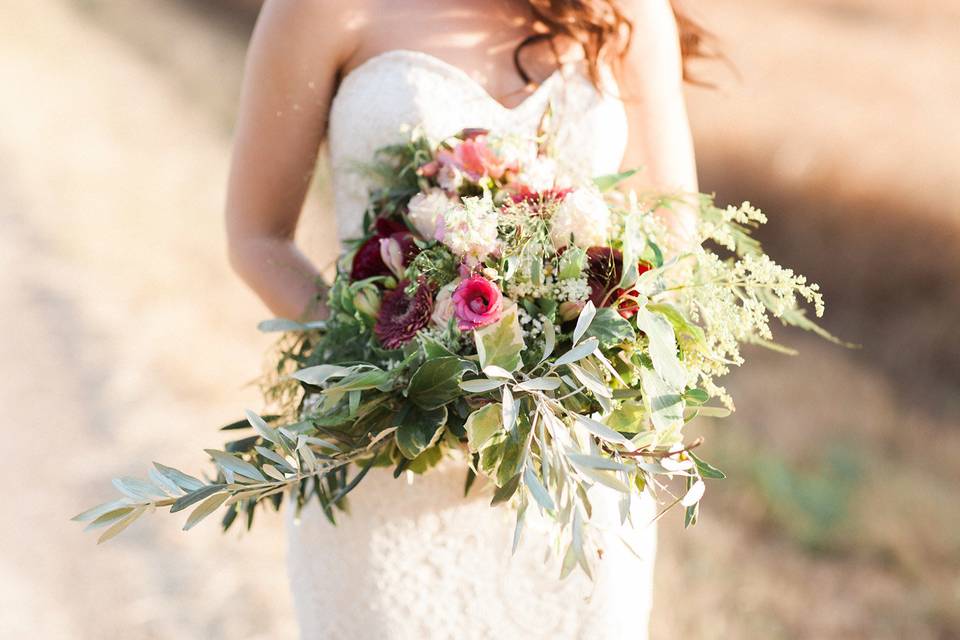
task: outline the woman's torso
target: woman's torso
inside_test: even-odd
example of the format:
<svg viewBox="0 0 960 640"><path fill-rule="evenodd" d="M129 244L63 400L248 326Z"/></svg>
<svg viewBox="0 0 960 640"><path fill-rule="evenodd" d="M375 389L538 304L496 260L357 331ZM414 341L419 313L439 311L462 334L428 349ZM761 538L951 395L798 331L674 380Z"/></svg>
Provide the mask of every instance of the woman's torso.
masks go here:
<svg viewBox="0 0 960 640"><path fill-rule="evenodd" d="M492 637L637 639L646 637L644 626L650 605L655 530L644 526L656 511L649 498L634 501L635 531L620 527L616 496L596 495L595 508L607 531L607 560L594 585L579 574L561 583L557 559L543 563L547 534L532 519L517 555L511 557L512 515L506 508L489 508L489 488L477 487L468 499L463 497L464 462L451 460L409 484L376 469L351 496L351 514L341 515L337 528L329 525L316 505L307 506L299 522L291 520L290 571L303 638L485 638ZM543 81L526 95L507 94L520 83L508 55L494 65L497 77L480 59L477 44L469 56L446 45L459 38L441 38L442 29L413 22L394 25L406 29L356 55L332 100L328 130L332 185L340 239L359 237L371 181L357 166L370 161L378 148L406 140L408 127L418 127L436 141L469 127L485 128L502 135L535 135L549 104L552 111L548 130L561 167L584 178L618 171L623 156L627 130L626 115L610 73L605 72L605 92L598 91L587 78L582 62L571 61L552 73L537 75ZM393 14L388 13L376 29L389 29ZM518 33L502 37L515 45L523 37ZM422 28L434 29L429 37L420 37ZM460 3L443 4L452 12Z"/></svg>

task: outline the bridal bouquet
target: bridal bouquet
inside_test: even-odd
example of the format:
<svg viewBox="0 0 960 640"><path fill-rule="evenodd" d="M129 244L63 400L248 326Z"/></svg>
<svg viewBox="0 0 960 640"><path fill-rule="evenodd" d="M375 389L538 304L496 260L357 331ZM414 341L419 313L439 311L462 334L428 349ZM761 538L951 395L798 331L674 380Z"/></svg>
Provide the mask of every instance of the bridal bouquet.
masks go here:
<svg viewBox="0 0 960 640"><path fill-rule="evenodd" d="M516 544L528 509L537 509L554 524L566 574L578 565L588 573L597 551L590 527L590 489L598 484L618 492L624 521L640 491L670 495L663 503L685 507L687 524L695 523L706 480L724 475L692 451L700 443L684 441L684 426L698 416L723 416L733 408L731 397L714 380L742 361L739 348L744 342L772 346L771 318L826 334L803 313L803 300L823 313L818 287L770 260L749 233L766 218L749 204L719 209L707 195L638 197L615 189L630 173L577 181L551 153L548 138L497 137L484 130L467 130L437 144L414 130L409 143L382 149L367 170L379 177L365 217L365 233L341 259L326 300L330 319L318 322L267 321L261 328L284 333L266 390L274 415L253 414L226 429L252 428L252 435L228 443L224 450L208 450L216 469L202 480L157 463L146 480L122 477L113 482L124 497L78 515L110 539L144 514L165 506L172 512L190 509L186 530L222 507L225 530L240 516L250 524L260 502L278 506L285 495L299 507L314 498L333 522L347 495L373 467L391 467L396 475L427 472L447 455L460 455L469 465L465 491L479 475L494 486L492 504L511 503L517 510ZM683 206L698 213L694 241L676 247L659 214Z"/></svg>

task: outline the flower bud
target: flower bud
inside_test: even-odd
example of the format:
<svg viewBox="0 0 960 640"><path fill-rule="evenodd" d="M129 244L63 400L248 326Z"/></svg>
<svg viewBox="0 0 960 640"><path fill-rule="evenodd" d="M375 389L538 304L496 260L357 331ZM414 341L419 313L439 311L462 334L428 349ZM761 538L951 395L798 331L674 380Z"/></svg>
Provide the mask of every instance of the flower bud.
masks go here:
<svg viewBox="0 0 960 640"><path fill-rule="evenodd" d="M579 317L580 313L585 306L585 302L579 302L565 301L560 304L558 310L560 316L563 321L570 321Z"/></svg>
<svg viewBox="0 0 960 640"><path fill-rule="evenodd" d="M377 290L372 287L364 287L356 292L352 301L355 308L363 314L372 318L376 318L379 312L381 303L380 296Z"/></svg>
<svg viewBox="0 0 960 640"><path fill-rule="evenodd" d="M380 252L382 261L398 279L403 279L405 271L403 251L397 239L391 237L380 239Z"/></svg>

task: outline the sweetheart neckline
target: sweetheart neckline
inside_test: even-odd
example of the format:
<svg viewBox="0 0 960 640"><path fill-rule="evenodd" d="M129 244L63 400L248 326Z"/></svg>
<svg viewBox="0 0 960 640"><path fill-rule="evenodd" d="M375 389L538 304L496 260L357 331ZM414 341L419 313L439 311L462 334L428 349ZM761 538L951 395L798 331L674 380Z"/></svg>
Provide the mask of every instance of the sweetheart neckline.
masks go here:
<svg viewBox="0 0 960 640"><path fill-rule="evenodd" d="M336 101L347 81L352 78L355 80L359 73L393 57L411 57L429 63L439 70L443 70L467 82L476 92L505 113L514 114L521 111L530 104L558 78L562 75L564 66L559 67L545 79L528 95L520 102L512 107L504 104L490 93L484 86L463 69L435 55L413 49L398 48L387 50L369 57L344 75L332 101Z"/></svg>

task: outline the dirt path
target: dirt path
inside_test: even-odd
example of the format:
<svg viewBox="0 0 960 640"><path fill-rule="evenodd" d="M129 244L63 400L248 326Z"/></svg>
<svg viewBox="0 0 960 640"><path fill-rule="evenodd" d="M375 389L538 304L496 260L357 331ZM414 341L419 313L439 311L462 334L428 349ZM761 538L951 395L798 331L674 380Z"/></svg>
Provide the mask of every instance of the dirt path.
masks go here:
<svg viewBox="0 0 960 640"><path fill-rule="evenodd" d="M234 418L243 405L257 406L255 390L241 388L258 369L265 342L250 331L262 310L227 271L221 248L220 211L228 139L165 70L97 26L94 16L78 11L72 3L5 2L0 8L0 24L12 26L0 39L0 81L7 97L0 104L0 121L16 125L0 127L0 151L6 167L0 180L0 380L0 406L4 407L6 456L0 475L7 490L7 508L0 536L0 638L292 638L283 561L282 529L278 518L250 536L221 536L213 523L186 536L172 518L138 527L109 546L100 547L67 517L87 505L112 496L109 476L142 472L153 457L198 470L204 464L201 447L222 444L210 427Z"/></svg>

